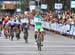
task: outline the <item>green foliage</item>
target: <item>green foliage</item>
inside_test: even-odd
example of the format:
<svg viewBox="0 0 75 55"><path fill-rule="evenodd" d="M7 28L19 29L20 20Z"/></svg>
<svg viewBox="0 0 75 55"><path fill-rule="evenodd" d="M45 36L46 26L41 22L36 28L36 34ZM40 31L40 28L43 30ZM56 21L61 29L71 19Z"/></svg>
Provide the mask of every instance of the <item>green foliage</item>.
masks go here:
<svg viewBox="0 0 75 55"><path fill-rule="evenodd" d="M54 8L54 0L47 0L47 3L50 10L53 10Z"/></svg>
<svg viewBox="0 0 75 55"><path fill-rule="evenodd" d="M20 8L21 6L19 3L14 5L17 7L15 8Z"/></svg>
<svg viewBox="0 0 75 55"><path fill-rule="evenodd" d="M0 10L2 8L2 4L0 4Z"/></svg>
<svg viewBox="0 0 75 55"><path fill-rule="evenodd" d="M23 13L25 11L26 1L27 0L19 0L19 2L20 3L16 4L15 3L16 9L19 8L22 10Z"/></svg>

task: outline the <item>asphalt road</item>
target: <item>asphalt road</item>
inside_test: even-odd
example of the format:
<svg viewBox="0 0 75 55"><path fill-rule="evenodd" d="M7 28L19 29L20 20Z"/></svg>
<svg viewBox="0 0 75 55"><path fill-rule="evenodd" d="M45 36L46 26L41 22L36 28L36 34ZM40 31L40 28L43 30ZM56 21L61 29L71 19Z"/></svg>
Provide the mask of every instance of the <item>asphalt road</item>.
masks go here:
<svg viewBox="0 0 75 55"><path fill-rule="evenodd" d="M34 35L33 36L34 32L34 28L32 26L29 31L29 36L28 41L30 41L26 44L24 41L23 37L23 33L21 33L20 37L21 35L21 39L20 40L16 40L16 39L15 37L13 41L12 41L8 39L5 39L3 35L3 37L0 37L0 55L75 55L75 40L73 39L68 38L57 34L55 34L51 32L46 31L45 39L43 44L45 45L42 47L42 51L38 51L37 49L37 45L35 44Z"/></svg>

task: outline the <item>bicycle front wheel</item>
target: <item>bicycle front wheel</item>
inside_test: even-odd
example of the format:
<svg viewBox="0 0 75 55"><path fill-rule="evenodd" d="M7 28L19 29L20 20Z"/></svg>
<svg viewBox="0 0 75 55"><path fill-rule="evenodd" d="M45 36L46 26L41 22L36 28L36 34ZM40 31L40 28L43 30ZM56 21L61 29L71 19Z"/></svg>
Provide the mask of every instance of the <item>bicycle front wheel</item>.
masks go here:
<svg viewBox="0 0 75 55"><path fill-rule="evenodd" d="M37 42L38 50L41 51L41 38L39 34Z"/></svg>

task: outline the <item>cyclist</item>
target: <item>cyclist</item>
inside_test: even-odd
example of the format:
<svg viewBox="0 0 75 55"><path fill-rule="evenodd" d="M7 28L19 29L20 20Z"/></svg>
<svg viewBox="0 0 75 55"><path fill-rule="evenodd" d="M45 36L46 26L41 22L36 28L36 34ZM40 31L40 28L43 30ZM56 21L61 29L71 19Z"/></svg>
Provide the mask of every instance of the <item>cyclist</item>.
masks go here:
<svg viewBox="0 0 75 55"><path fill-rule="evenodd" d="M5 27L6 23L10 20L9 16L7 16L3 18L3 27Z"/></svg>
<svg viewBox="0 0 75 55"><path fill-rule="evenodd" d="M17 16L15 21L16 25L16 28L15 26L16 30L16 35L17 39L21 39L20 38L21 26L20 20L19 20Z"/></svg>
<svg viewBox="0 0 75 55"><path fill-rule="evenodd" d="M27 26L28 26L28 22L29 23L26 17L23 17L19 20L21 21L22 29L24 25L22 24L27 24ZM28 28L28 27L27 27L27 28Z"/></svg>
<svg viewBox="0 0 75 55"><path fill-rule="evenodd" d="M15 19L10 19L10 21L6 23L6 26L10 27L11 40L13 40L14 34L13 36L15 30L16 33L19 33L19 28L20 24L19 26L20 23ZM15 36L19 39L20 39L20 36L18 35ZM17 30L18 30L18 31L17 32Z"/></svg>
<svg viewBox="0 0 75 55"><path fill-rule="evenodd" d="M13 19L12 21L11 19L7 22L6 23L4 19L4 34L7 39L7 36L10 35L12 34L9 34L11 30L11 24L13 23Z"/></svg>
<svg viewBox="0 0 75 55"><path fill-rule="evenodd" d="M43 45L44 37L44 31L42 25L42 17L39 12L36 12L35 16L34 17L34 21L35 31L35 35L34 33L35 40L37 40L37 36L38 28L40 28L41 40L42 40L41 44Z"/></svg>
<svg viewBox="0 0 75 55"><path fill-rule="evenodd" d="M6 16L4 19L4 23L6 23L10 20L9 16Z"/></svg>
<svg viewBox="0 0 75 55"><path fill-rule="evenodd" d="M6 36L9 36L10 39L10 31L11 25L9 24L13 22L11 20L8 20L6 23L4 18L4 34L7 39L8 37Z"/></svg>
<svg viewBox="0 0 75 55"><path fill-rule="evenodd" d="M24 34L24 39L27 44L28 41L28 20L26 20L27 18L26 17L22 17L21 20L21 24L22 30Z"/></svg>

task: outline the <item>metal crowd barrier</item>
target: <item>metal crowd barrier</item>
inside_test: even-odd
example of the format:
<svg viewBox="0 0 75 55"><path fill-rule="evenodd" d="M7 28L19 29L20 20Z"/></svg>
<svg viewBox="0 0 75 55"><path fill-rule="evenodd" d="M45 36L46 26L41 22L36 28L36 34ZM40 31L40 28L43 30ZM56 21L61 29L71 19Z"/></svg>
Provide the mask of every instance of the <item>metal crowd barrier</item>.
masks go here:
<svg viewBox="0 0 75 55"><path fill-rule="evenodd" d="M67 24L55 23L57 22L54 23L50 22L42 21L42 24L43 28L55 31L55 32L59 32L60 34L64 34L74 36L75 34L75 26L71 24ZM31 26L32 25L34 25L34 22L32 18L30 21Z"/></svg>

